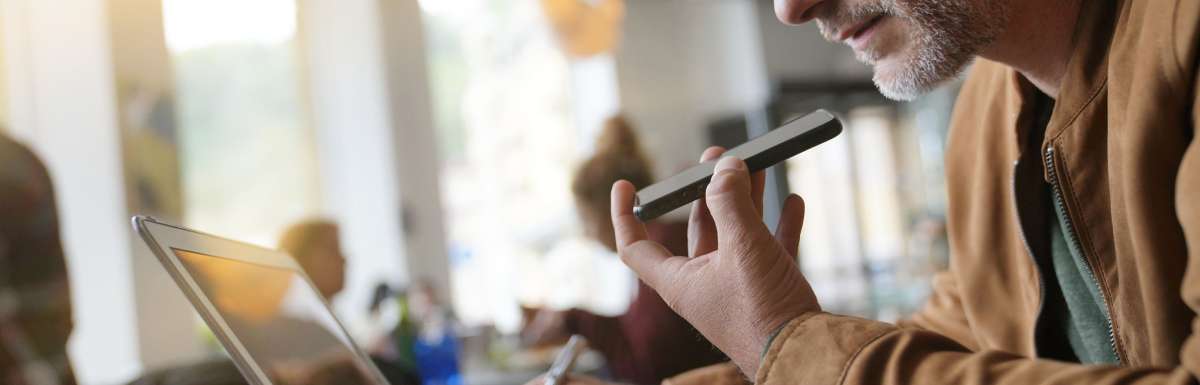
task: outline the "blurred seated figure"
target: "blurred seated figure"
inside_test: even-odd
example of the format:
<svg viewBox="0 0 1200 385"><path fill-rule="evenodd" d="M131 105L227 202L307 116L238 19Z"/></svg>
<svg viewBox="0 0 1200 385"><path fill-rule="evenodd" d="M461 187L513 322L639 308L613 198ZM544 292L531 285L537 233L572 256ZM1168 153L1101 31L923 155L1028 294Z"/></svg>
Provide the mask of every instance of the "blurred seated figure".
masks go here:
<svg viewBox="0 0 1200 385"><path fill-rule="evenodd" d="M293 256L312 281L323 297L329 302L344 288L345 266L346 261L342 251L338 225L330 220L320 219L312 219L294 224L286 229L279 242L279 248ZM402 362L398 362L371 352L373 362L392 385L417 384L419 380L414 366ZM322 375L328 378L330 373L336 373L336 367ZM316 383L321 383L322 379L315 379Z"/></svg>
<svg viewBox="0 0 1200 385"><path fill-rule="evenodd" d="M297 223L290 226L285 230L279 241L279 248L292 256L310 278L322 296L329 301L344 288L345 258L342 252L338 226L331 221L322 219L314 219Z"/></svg>
<svg viewBox="0 0 1200 385"><path fill-rule="evenodd" d="M560 341L570 334L580 334L587 338L589 345L604 356L615 379L636 384L659 384L665 379L693 369L727 361L726 356L714 347L682 318L672 311L656 292L639 280L638 292L625 314L614 317L601 316L578 309L563 311L541 310L523 330L524 339L539 344L549 341ZM616 116L608 120L597 140L595 154L583 164L574 177L572 190L587 236L601 243L615 253L616 249L613 226L609 214L611 185L618 180L627 180L640 189L651 184L653 179L650 163L640 149L635 133L624 117ZM651 238L665 245L678 255L686 255L686 224L668 224L653 222L646 225Z"/></svg>
<svg viewBox="0 0 1200 385"><path fill-rule="evenodd" d="M28 149L4 135L0 135L0 192L0 266L0 383L17 385L74 384L75 380L67 354L66 345L73 326L67 269L59 235L56 204L51 179L41 161Z"/></svg>

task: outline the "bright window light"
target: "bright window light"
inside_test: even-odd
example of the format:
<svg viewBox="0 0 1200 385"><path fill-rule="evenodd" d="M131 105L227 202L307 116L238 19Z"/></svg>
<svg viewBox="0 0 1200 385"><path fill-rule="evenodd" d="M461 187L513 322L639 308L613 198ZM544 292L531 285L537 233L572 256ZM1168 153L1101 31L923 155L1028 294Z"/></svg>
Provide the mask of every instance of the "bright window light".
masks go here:
<svg viewBox="0 0 1200 385"><path fill-rule="evenodd" d="M434 17L457 19L464 17L469 17L473 15L479 17L481 13L487 13L487 2L480 0L418 0L418 4L423 12Z"/></svg>
<svg viewBox="0 0 1200 385"><path fill-rule="evenodd" d="M181 52L224 43L237 42L254 42L266 44L273 44L288 41L296 34L296 5L294 0L164 0L163 5L166 39L169 49L174 52Z"/></svg>

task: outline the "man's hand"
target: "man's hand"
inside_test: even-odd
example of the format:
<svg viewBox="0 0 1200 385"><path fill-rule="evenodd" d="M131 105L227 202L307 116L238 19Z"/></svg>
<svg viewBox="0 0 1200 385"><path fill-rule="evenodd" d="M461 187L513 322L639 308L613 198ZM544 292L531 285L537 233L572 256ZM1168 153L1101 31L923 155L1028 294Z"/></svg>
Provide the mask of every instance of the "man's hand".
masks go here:
<svg viewBox="0 0 1200 385"><path fill-rule="evenodd" d="M719 160L705 197L693 205L689 226L689 256L673 256L663 245L647 240L646 227L633 215L634 186L626 181L617 182L612 189L612 216L618 249L622 260L663 297L665 302L733 360L748 377L754 378L767 340L776 329L802 314L821 310L810 287L795 262L804 214L804 202L795 194L787 198L776 234L772 235L762 220L763 174L758 173L752 177L743 161L732 157ZM702 161L718 158L725 150L714 147L705 151Z"/></svg>

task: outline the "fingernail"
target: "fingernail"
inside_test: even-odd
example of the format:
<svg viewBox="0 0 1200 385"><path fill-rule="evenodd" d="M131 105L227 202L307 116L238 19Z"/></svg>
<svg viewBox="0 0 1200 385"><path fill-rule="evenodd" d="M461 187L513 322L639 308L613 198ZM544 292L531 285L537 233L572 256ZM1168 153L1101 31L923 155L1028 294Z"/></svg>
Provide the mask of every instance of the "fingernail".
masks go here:
<svg viewBox="0 0 1200 385"><path fill-rule="evenodd" d="M740 170L745 169L745 165L743 161L735 157L722 157L717 163L715 167L714 173L716 173L724 170L733 169Z"/></svg>

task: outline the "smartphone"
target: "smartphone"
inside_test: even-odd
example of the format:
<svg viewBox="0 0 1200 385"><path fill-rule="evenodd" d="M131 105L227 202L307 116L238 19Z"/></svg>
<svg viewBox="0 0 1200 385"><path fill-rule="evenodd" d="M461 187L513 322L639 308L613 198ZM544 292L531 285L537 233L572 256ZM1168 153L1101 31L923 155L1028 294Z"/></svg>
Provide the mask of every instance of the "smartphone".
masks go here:
<svg viewBox="0 0 1200 385"><path fill-rule="evenodd" d="M582 352L584 348L584 338L579 335L572 335L555 360L547 374L544 385L559 385L572 369L577 358Z"/></svg>
<svg viewBox="0 0 1200 385"><path fill-rule="evenodd" d="M819 110L791 121L778 128L727 151L722 157L732 156L737 157L745 162L750 172L757 172L783 161L836 137L842 132L842 124L833 114L825 110ZM651 220L694 201L702 196L713 175L716 161L708 161L692 167L678 174L636 192L634 214L643 222Z"/></svg>

